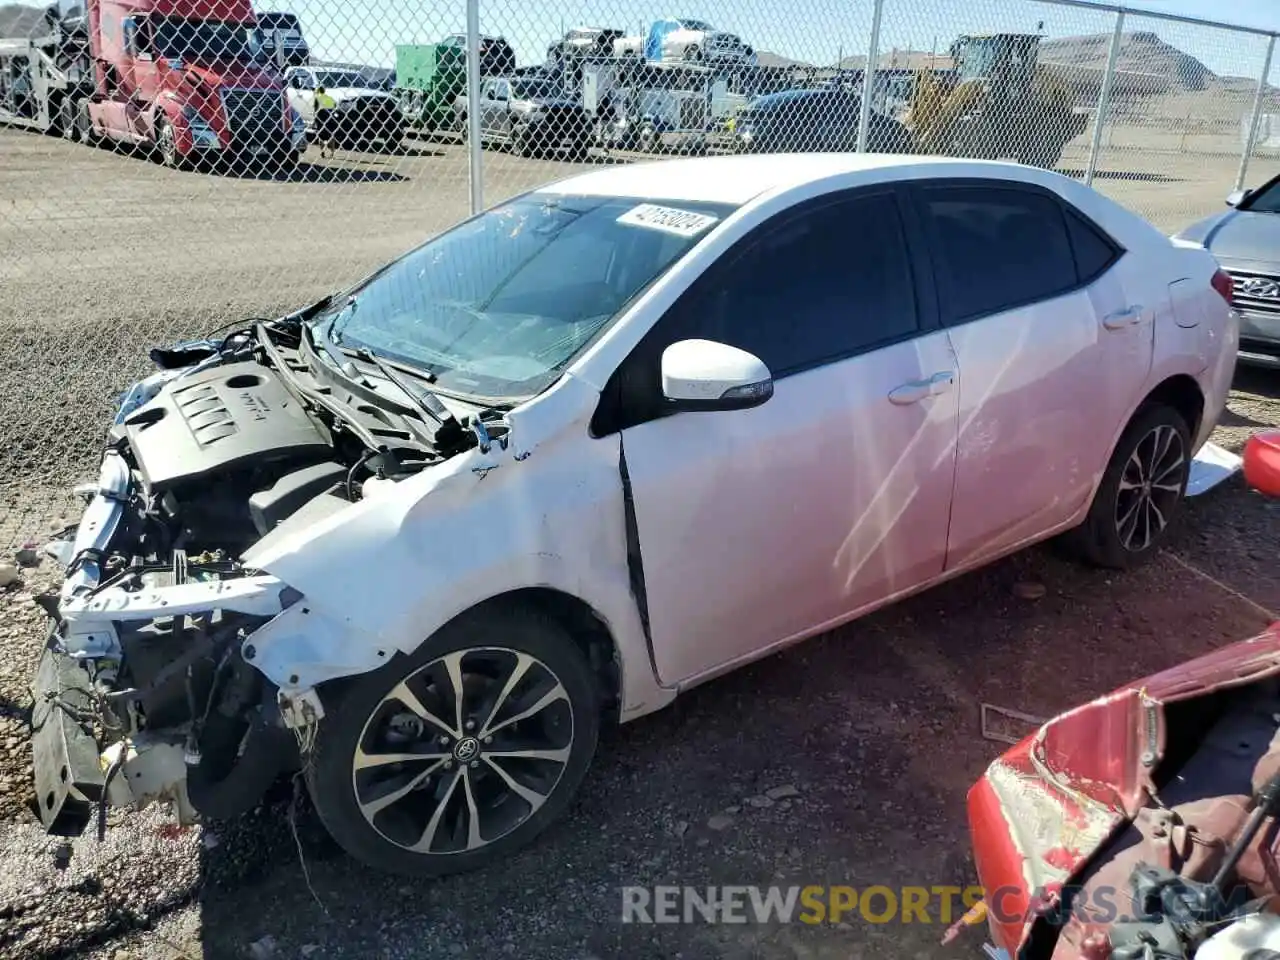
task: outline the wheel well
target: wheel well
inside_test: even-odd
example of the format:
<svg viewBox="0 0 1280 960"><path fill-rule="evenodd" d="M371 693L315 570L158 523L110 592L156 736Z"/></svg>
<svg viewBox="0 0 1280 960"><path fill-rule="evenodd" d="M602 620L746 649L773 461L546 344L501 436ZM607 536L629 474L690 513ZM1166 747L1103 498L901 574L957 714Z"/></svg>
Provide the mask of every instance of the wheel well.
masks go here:
<svg viewBox="0 0 1280 960"><path fill-rule="evenodd" d="M579 598L552 588L523 588L492 597L472 609L479 610L498 605L521 605L533 608L550 617L566 629L587 660L600 686L602 711L607 719L616 720L620 709L621 686L620 667L613 638L605 622L594 609Z"/></svg>
<svg viewBox="0 0 1280 960"><path fill-rule="evenodd" d="M1166 404L1179 412L1187 422L1192 438L1198 433L1204 412L1204 397L1201 388L1193 378L1183 373L1164 380L1146 397L1142 406L1158 403Z"/></svg>

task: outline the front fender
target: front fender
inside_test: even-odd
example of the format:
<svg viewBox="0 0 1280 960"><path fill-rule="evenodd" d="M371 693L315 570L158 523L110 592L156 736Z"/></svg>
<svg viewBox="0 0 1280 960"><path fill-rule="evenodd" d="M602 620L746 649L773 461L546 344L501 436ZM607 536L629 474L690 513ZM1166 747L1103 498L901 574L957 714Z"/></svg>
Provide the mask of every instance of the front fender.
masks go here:
<svg viewBox="0 0 1280 960"><path fill-rule="evenodd" d="M522 429L519 411L511 414L510 449L471 450L409 479L392 484L297 533L246 553L245 562L277 577L304 595L289 611L253 635L258 667L285 690L311 687L322 681L375 669L396 653L410 653L455 616L485 601L522 588L544 588L562 592L589 605L612 633L622 681L622 715L628 719L664 705L673 694L657 685L645 632L631 585L617 436L591 439L585 425L595 405L587 403L582 419L529 448L519 441L537 436L535 422ZM572 378L568 394L596 391ZM528 411L529 421L545 417L545 411Z"/></svg>

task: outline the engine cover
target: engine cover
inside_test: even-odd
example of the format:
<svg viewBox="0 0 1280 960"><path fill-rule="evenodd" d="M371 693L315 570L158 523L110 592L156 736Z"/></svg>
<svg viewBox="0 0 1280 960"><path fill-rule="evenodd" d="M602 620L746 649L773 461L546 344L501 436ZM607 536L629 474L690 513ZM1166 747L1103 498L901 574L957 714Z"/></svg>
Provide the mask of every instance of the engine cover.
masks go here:
<svg viewBox="0 0 1280 960"><path fill-rule="evenodd" d="M216 367L181 378L164 387L154 399L129 415L122 425L144 485L150 492L160 492L231 471L279 465L297 466L325 460L333 454L329 443L272 370L251 361Z"/></svg>

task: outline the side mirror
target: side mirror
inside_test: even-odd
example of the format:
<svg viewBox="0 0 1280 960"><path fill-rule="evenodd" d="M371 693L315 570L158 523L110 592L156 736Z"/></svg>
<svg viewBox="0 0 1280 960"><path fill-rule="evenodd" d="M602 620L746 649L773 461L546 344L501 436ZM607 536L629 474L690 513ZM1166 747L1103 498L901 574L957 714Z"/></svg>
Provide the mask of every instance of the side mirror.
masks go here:
<svg viewBox="0 0 1280 960"><path fill-rule="evenodd" d="M1235 190L1228 194L1225 201L1228 206L1232 207L1236 207L1248 197L1250 190Z"/></svg>
<svg viewBox="0 0 1280 960"><path fill-rule="evenodd" d="M1243 471L1246 482L1252 487L1267 496L1280 498L1280 430L1267 430L1254 435L1247 441L1243 455Z"/></svg>
<svg viewBox="0 0 1280 960"><path fill-rule="evenodd" d="M768 367L756 356L733 346L703 339L690 339L673 343L664 350L661 360L662 391L665 398L681 410L700 411L743 409L760 405L773 395L773 380Z"/></svg>

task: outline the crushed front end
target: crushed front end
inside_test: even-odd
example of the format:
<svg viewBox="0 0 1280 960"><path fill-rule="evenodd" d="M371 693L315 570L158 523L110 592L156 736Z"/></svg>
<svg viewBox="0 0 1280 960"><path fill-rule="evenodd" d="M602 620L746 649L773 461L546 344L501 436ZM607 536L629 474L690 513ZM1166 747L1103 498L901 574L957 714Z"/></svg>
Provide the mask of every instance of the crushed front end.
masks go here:
<svg viewBox="0 0 1280 960"><path fill-rule="evenodd" d="M66 578L57 594L40 598L53 622L35 677L32 717L35 788L41 819L51 833L77 834L107 805L144 806L159 799L174 802L181 821L190 822L198 812L218 819L250 810L270 782L297 761L296 740L284 725L273 685L243 658L244 640L298 598L282 582L239 565L229 542L195 547L188 531L173 531L159 498L140 477L127 443L117 439L105 454L97 483L83 490L87 506L71 538L53 542L49 549L67 564Z"/></svg>
<svg viewBox="0 0 1280 960"><path fill-rule="evenodd" d="M181 821L228 818L250 810L281 775L298 768L307 731L325 715L316 689L322 680L367 669L349 642L357 628L311 609L301 592L245 560L251 548L297 535L362 501L370 489L400 480L477 443L449 414L419 415L423 403L368 388L371 381L320 360L298 316L243 329L223 340L191 342L151 353L159 370L127 391L109 433L96 481L76 489L86 505L78 522L44 547L66 570L59 589L37 599L50 618L49 635L32 683L34 776L39 815L49 832L76 836L111 806L143 807L158 800L173 804ZM299 649L317 652L308 670L298 664Z"/></svg>

